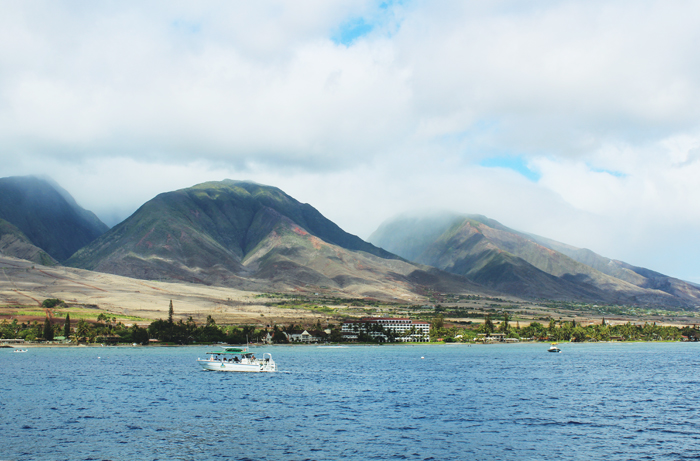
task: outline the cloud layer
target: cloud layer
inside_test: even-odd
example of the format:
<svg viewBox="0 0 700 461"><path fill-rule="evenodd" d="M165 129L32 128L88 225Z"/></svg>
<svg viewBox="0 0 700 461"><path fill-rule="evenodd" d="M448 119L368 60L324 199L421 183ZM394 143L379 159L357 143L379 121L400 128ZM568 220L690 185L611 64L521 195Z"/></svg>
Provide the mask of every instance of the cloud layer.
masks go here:
<svg viewBox="0 0 700 461"><path fill-rule="evenodd" d="M80 2L5 2L0 20L0 157L3 175L49 174L111 225L160 192L227 177L272 184L309 203L349 231L366 238L386 217L413 209L442 208L486 215L512 226L700 283L700 247L696 242L700 224L700 57L695 50L700 40L700 3L688 1L477 1L322 1L294 2L125 2L88 4Z"/></svg>

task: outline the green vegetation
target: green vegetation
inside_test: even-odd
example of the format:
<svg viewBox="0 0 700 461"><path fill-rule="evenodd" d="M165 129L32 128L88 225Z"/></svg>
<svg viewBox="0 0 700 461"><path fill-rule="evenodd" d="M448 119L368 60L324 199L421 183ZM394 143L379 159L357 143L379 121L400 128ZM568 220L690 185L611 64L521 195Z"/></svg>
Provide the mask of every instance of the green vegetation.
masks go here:
<svg viewBox="0 0 700 461"><path fill-rule="evenodd" d="M0 236L5 242L3 252L7 256L12 256L31 261L46 266L54 266L58 263L43 250L36 246L31 241L20 229L4 219L0 219ZM0 209L3 207L2 198L0 198Z"/></svg>
<svg viewBox="0 0 700 461"><path fill-rule="evenodd" d="M92 213L80 207L64 189L43 179L28 176L26 177L12 177L0 178L0 207L2 211L3 219L15 226L32 244L43 250L58 261L65 261L77 250L86 245L109 229ZM32 261L53 263L48 256L40 253Z"/></svg>
<svg viewBox="0 0 700 461"><path fill-rule="evenodd" d="M53 298L46 298L42 303L42 307L45 309L51 309L57 306L58 305L62 305L63 301L59 299Z"/></svg>
<svg viewBox="0 0 700 461"><path fill-rule="evenodd" d="M459 341L466 342L471 341L480 334L488 336L494 333L504 333L505 337L523 340L548 341L570 341L574 342L593 341L677 341L682 339L692 341L700 341L700 329L696 326L679 328L672 326L663 326L646 322L642 325L635 325L629 322L621 325L610 325L603 319L600 324L592 324L583 326L573 321L558 322L551 318L546 326L538 322L533 322L526 327L521 328L518 321L514 327L505 314L506 319L496 326L488 314L485 319L485 323L476 326L470 325L466 327L454 326L450 328L445 328L438 315L431 324L431 338L439 338L447 342Z"/></svg>
<svg viewBox="0 0 700 461"><path fill-rule="evenodd" d="M50 341L61 335L73 342L130 343L149 344L151 339L166 344L225 343L240 344L268 339L275 343L287 343L291 334L298 334L304 330L312 331L323 330L320 319L313 325L274 325L259 329L249 325L237 326L219 326L210 314L204 325L198 325L192 317L176 320L172 299L169 304L167 320L154 320L146 329L136 325L127 326L121 321L128 317L115 315L89 308L71 308L59 299L47 299L42 304L46 309L34 307L15 311L21 315L47 315L42 325L39 321L19 323L17 319L10 321L4 319L0 324L0 338L20 338L29 341ZM399 307L410 312L410 317L430 321L430 339L435 342L471 342L498 333L507 338L540 341L655 341L700 340L700 329L695 325L681 328L657 325L654 321L635 325L630 322L612 325L603 318L599 323L583 325L576 322L543 316L524 327L519 326L525 311L517 310L519 306L513 304L506 306L511 310L502 310L500 305L475 311L462 311L460 307L447 307L440 305L426 311L424 307L376 303L378 308ZM275 305L309 309L325 313L337 313L335 309L310 303L312 301L328 301L346 306L363 300L349 298L315 297L297 295L267 294L260 296L274 300ZM368 323L357 329L359 343L398 342L418 333L414 328L401 334L375 323ZM339 326L328 325L331 334L321 333L325 341L338 342L343 341ZM478 317L484 321L456 320L461 312L466 315L462 318ZM63 322L52 322L51 313L57 317L66 316ZM371 312L372 306L360 306ZM352 307L355 316L359 310Z"/></svg>
<svg viewBox="0 0 700 461"><path fill-rule="evenodd" d="M48 341L50 341L54 339L54 331L52 327L52 325L48 316L47 316L44 323L43 334L43 338Z"/></svg>
<svg viewBox="0 0 700 461"><path fill-rule="evenodd" d="M652 316L672 318L677 317L700 317L700 312L683 310L671 310L660 308L632 306L628 305L614 305L586 303L547 301L542 303L543 306L553 310L566 311L583 312L602 315L623 315L637 317L648 317Z"/></svg>
<svg viewBox="0 0 700 461"><path fill-rule="evenodd" d="M70 316L71 315L67 314L66 315L64 326L64 337L69 339L71 330L70 325Z"/></svg>
<svg viewBox="0 0 700 461"><path fill-rule="evenodd" d="M74 319L90 319L95 318L96 314L95 309L72 307L66 307L53 311L54 318L64 318L69 315ZM18 310L11 312L11 315L26 316L41 316L45 314L44 309L34 308L27 308L25 309ZM143 322L147 320L141 317L119 314L112 314L119 320L127 320Z"/></svg>
<svg viewBox="0 0 700 461"><path fill-rule="evenodd" d="M116 317L102 311L95 317L95 310L85 310L90 312L90 317L83 313L79 313L77 324L71 325L71 315L75 316L75 312L66 313L66 318L62 325L51 322L47 316L42 326L37 321L20 323L15 318L10 323L6 318L0 323L0 338L9 339L24 339L28 341L50 341L61 334L73 343L135 343L147 345L151 339L168 344L185 344L227 342L237 344L260 341L267 334L267 330L259 330L252 326L218 326L212 317L208 317L205 325L197 325L191 316L186 320L175 321L173 305L171 300L167 320L156 320L145 329L138 325L126 326ZM58 299L54 305L63 304ZM40 311L30 311L34 316ZM87 321L91 318L95 321Z"/></svg>
<svg viewBox="0 0 700 461"><path fill-rule="evenodd" d="M276 306L292 306L313 304L357 306L358 307L372 307L397 306L393 303L383 302L375 299L367 298L346 298L322 295L316 296L282 293L267 293L256 295L255 298L273 299L280 299L280 301L270 301L265 303L265 305Z"/></svg>

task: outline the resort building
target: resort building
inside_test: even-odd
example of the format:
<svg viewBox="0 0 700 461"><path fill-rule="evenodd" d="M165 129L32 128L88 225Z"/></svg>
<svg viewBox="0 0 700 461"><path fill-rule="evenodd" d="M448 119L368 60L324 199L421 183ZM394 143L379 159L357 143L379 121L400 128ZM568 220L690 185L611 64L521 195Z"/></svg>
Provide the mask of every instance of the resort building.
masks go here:
<svg viewBox="0 0 700 461"><path fill-rule="evenodd" d="M483 333L479 333L475 339L475 341L488 342L503 342L506 338L504 333L493 333L489 334Z"/></svg>
<svg viewBox="0 0 700 461"><path fill-rule="evenodd" d="M343 323L341 332L344 339L349 340L356 340L363 333L375 338L381 338L386 342L389 338L386 333L391 333L395 341L406 342L430 342L430 323L422 321L416 321L406 318L379 318L370 317L357 320L351 320Z"/></svg>
<svg viewBox="0 0 700 461"><path fill-rule="evenodd" d="M284 332L290 342L311 343L318 343L324 341L328 335L324 331L316 330L292 330L294 331Z"/></svg>

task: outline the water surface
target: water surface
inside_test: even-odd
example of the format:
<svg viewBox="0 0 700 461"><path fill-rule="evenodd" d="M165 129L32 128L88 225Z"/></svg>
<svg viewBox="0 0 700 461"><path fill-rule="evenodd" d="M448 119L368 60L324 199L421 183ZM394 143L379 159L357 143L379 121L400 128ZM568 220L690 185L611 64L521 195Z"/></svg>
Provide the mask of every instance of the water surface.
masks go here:
<svg viewBox="0 0 700 461"><path fill-rule="evenodd" d="M563 354L546 353L547 345L424 346L280 347L259 348L258 353L271 352L281 371L274 374L217 373L201 371L194 360L205 355L206 347L31 348L27 354L14 354L8 348L0 351L0 460L119 460L136 459L327 460L406 459L410 460L489 459L538 460L544 459L671 460L700 458L700 402L699 343L621 344L563 344Z"/></svg>

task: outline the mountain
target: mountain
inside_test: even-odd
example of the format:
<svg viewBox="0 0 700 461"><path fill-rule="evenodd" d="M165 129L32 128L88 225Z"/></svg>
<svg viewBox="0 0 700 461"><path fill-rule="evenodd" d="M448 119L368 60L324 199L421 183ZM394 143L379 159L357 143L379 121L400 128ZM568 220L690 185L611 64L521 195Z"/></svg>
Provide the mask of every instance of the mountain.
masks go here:
<svg viewBox="0 0 700 461"><path fill-rule="evenodd" d="M628 282L640 287L664 291L693 305L700 304L700 290L698 285L643 268L599 255L590 250L578 248L531 234L532 239L546 247L559 252L575 260L603 273Z"/></svg>
<svg viewBox="0 0 700 461"><path fill-rule="evenodd" d="M28 176L26 177L12 177L0 178L0 218L11 224L27 238L30 243L43 250L56 260L62 262L69 258L75 251L89 243L109 229L92 213L80 207L68 193L50 180Z"/></svg>
<svg viewBox="0 0 700 461"><path fill-rule="evenodd" d="M41 249L32 244L30 240L15 226L4 220L0 219L0 255L9 256L26 260L39 264L47 266L52 266L57 265L57 261Z"/></svg>
<svg viewBox="0 0 700 461"><path fill-rule="evenodd" d="M65 264L80 268L144 279L174 280L228 286L251 290L292 289L307 286L340 290L371 296L395 292L403 297L415 290L417 285L427 284L461 292L468 288L481 289L467 280L429 268L421 268L342 230L310 205L301 203L276 188L248 182L226 180L205 183L189 188L161 194L146 203L127 219L72 256Z"/></svg>
<svg viewBox="0 0 700 461"><path fill-rule="evenodd" d="M579 300L620 304L662 305L672 307L696 308L700 303L700 290L693 285L652 271L602 257L588 250L580 249L540 237L512 230L494 220L478 215L462 215L439 213L425 216L403 216L382 224L370 237L370 242L415 262L428 265L464 276L475 282L499 291L519 296L550 299Z"/></svg>

